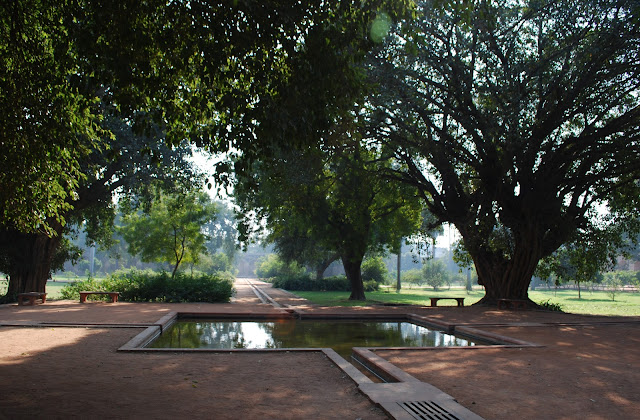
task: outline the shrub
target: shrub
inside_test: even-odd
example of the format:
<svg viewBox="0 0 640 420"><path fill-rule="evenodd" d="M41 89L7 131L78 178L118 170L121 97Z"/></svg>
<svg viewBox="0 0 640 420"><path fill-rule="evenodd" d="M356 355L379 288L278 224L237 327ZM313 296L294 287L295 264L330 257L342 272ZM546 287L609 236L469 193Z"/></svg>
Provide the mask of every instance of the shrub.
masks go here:
<svg viewBox="0 0 640 420"><path fill-rule="evenodd" d="M60 296L62 299L79 300L79 291L103 291L101 283L94 278L90 277L87 280L77 281L69 283L62 288L60 292ZM92 299L98 299L102 297L100 296L92 295L87 298Z"/></svg>
<svg viewBox="0 0 640 420"><path fill-rule="evenodd" d="M274 287L288 290L303 291L312 291L314 282L308 274L297 276L289 276L277 277L270 279Z"/></svg>
<svg viewBox="0 0 640 420"><path fill-rule="evenodd" d="M379 283L373 280L368 280L370 281L363 281L363 283L364 291L367 292L378 291L379 289Z"/></svg>
<svg viewBox="0 0 640 420"><path fill-rule="evenodd" d="M277 277L298 276L302 275L306 270L298 264L294 262L290 263L287 263L282 260L275 254L269 254L269 255L262 257L257 261L255 273L259 278L266 279Z"/></svg>
<svg viewBox="0 0 640 420"><path fill-rule="evenodd" d="M295 291L351 291L350 283L345 275L328 277L319 280L311 278L309 274L297 276L278 277L271 280L274 287ZM376 281L371 280L363 282L364 291L378 291L379 285Z"/></svg>
<svg viewBox="0 0 640 420"><path fill-rule="evenodd" d="M115 291L120 292L119 299L123 301L138 302L228 302L233 292L233 278L229 273L201 274L192 276L178 272L173 280L167 272L157 273L151 271L127 270L117 272L100 282L90 279L84 281L71 283L62 289L61 296L66 299L79 299L79 291L83 290L108 291Z"/></svg>
<svg viewBox="0 0 640 420"><path fill-rule="evenodd" d="M374 281L378 283L384 283L386 278L388 275L388 269L382 258L383 257L367 258L362 264L361 269L361 274L363 282Z"/></svg>
<svg viewBox="0 0 640 420"><path fill-rule="evenodd" d="M547 310L552 311L563 312L563 308L561 304L557 303L554 303L550 302L550 298L549 300L542 302L538 303L539 306Z"/></svg>
<svg viewBox="0 0 640 420"><path fill-rule="evenodd" d="M411 269L406 271L401 272L401 280L403 284L416 285L421 286L424 282L423 272L419 269Z"/></svg>

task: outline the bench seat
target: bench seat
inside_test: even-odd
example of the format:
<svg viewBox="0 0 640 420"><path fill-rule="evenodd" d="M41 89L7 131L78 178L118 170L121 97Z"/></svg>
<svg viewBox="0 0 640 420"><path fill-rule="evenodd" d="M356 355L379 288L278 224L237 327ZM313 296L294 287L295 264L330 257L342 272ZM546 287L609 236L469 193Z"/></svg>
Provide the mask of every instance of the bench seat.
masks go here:
<svg viewBox="0 0 640 420"><path fill-rule="evenodd" d="M432 307L436 307L439 300L445 299L449 299L456 300L457 302L457 306L459 307L463 307L464 305L464 297L431 297L430 300L430 306Z"/></svg>
<svg viewBox="0 0 640 420"><path fill-rule="evenodd" d="M99 291L80 291L80 303L85 303L88 295L107 295L111 298L111 302L114 303L118 301L119 292Z"/></svg>
<svg viewBox="0 0 640 420"><path fill-rule="evenodd" d="M29 305L34 305L37 299L41 299L44 304L46 301L46 293L42 292L27 292L23 293L19 293L17 296L18 301L18 305L25 305L25 300L29 301Z"/></svg>

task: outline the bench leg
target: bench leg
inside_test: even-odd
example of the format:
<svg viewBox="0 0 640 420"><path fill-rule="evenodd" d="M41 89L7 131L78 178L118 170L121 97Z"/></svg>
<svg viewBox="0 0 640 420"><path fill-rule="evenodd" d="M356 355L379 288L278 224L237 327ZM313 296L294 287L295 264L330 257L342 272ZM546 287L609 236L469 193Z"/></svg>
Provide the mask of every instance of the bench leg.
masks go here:
<svg viewBox="0 0 640 420"><path fill-rule="evenodd" d="M80 303L86 303L87 295L85 294L80 294Z"/></svg>

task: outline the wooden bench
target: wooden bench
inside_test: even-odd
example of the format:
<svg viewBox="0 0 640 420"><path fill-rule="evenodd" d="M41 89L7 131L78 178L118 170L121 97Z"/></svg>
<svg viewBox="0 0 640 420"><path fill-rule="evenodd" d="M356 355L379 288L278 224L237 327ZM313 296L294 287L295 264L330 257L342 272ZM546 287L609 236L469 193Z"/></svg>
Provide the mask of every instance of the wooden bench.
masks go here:
<svg viewBox="0 0 640 420"><path fill-rule="evenodd" d="M497 309L529 309L529 303L527 300L511 299L498 299L497 304Z"/></svg>
<svg viewBox="0 0 640 420"><path fill-rule="evenodd" d="M30 305L34 305L36 300L37 299L41 299L43 304L44 303L46 302L46 293L38 292L28 292L24 293L20 293L17 295L18 301L18 305L24 305L25 303L25 299L28 300Z"/></svg>
<svg viewBox="0 0 640 420"><path fill-rule="evenodd" d="M430 300L430 306L432 307L436 307L439 300L445 299L449 299L456 300L457 302L457 306L459 307L463 307L464 305L464 297L431 297Z"/></svg>
<svg viewBox="0 0 640 420"><path fill-rule="evenodd" d="M93 291L80 291L80 303L85 303L88 295L107 295L111 298L111 302L114 303L118 301L119 292L113 292Z"/></svg>

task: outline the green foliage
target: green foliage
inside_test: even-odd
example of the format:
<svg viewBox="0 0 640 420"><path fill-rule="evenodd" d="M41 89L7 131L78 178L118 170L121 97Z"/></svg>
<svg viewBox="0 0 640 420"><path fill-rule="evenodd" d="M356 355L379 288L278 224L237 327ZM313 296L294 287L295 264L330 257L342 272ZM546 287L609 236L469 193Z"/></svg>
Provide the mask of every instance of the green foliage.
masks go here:
<svg viewBox="0 0 640 420"><path fill-rule="evenodd" d="M632 285L636 284L640 272L637 272L622 270L617 271L607 272L603 274L603 279L605 284L609 283L614 279L621 285Z"/></svg>
<svg viewBox="0 0 640 420"><path fill-rule="evenodd" d="M422 268L422 272L426 282L429 285L435 290L444 285L449 283L450 275L446 268L445 264L439 260L430 260L425 263Z"/></svg>
<svg viewBox="0 0 640 420"><path fill-rule="evenodd" d="M129 247L129 253L134 254L140 254L143 261L148 262L169 262L173 264L172 278L174 277L181 263L191 262L198 263L201 254L208 252L204 245L207 238L202 231L203 226L216 216L216 208L206 193L198 191L185 194L163 195L153 205L147 215L139 212L127 215L123 219L123 225L120 230Z"/></svg>
<svg viewBox="0 0 640 420"><path fill-rule="evenodd" d="M286 263L276 254L270 254L260 258L256 263L256 274L259 278L266 279L278 277L294 277L303 275L306 269L295 262Z"/></svg>
<svg viewBox="0 0 640 420"><path fill-rule="evenodd" d="M538 303L539 306L545 309L550 311L563 312L563 307L561 304L553 302L552 301L551 303L549 298L548 300L541 302Z"/></svg>
<svg viewBox="0 0 640 420"><path fill-rule="evenodd" d="M269 145L308 141L310 135L332 125L334 115L351 103L362 87L362 72L355 65L372 44L366 32L377 11L374 6L363 7L360 1L334 3L313 1L201 2L152 0L116 3L105 8L102 1L46 1L16 0L0 3L0 97L4 98L0 114L0 162L4 171L0 172L0 220L24 231L47 230L49 220L62 221L61 212L68 210L81 178L79 159L93 142L104 140L106 149L110 135L99 127L101 117L117 113L126 118L138 133L147 133L154 124L162 126L166 141L175 145L187 139L214 152L239 151L245 156L255 157ZM407 2L385 1L379 4L394 18L403 12ZM229 176L228 166L215 174L222 180Z"/></svg>
<svg viewBox="0 0 640 420"><path fill-rule="evenodd" d="M274 287L295 291L338 291L351 292L351 287L349 280L344 276L336 276L326 277L322 279L312 279L308 274L295 276L283 276L272 279L272 283ZM379 290L379 285L375 280L363 281L364 288L366 292Z"/></svg>
<svg viewBox="0 0 640 420"><path fill-rule="evenodd" d="M359 142L354 125L345 124L345 132L335 133L343 139L339 146L331 144L305 148L301 150L291 149L281 150L253 164L251 173L240 176L234 190L237 202L244 212L241 226L244 241L256 234L250 230L260 225L269 229L267 240L274 243L278 251L288 260L294 260L317 267L321 261L340 256L348 277L357 285L361 279L361 264L366 254L397 246L401 239L419 229L422 207L412 188L381 176L391 164L380 159L380 152L369 149ZM361 290L353 290L355 299L365 299Z"/></svg>
<svg viewBox="0 0 640 420"><path fill-rule="evenodd" d="M412 269L401 272L401 280L403 284L415 285L420 286L424 283L425 279L422 270L415 268L417 269Z"/></svg>
<svg viewBox="0 0 640 420"><path fill-rule="evenodd" d="M201 274L192 277L184 273L179 273L172 279L167 272L157 273L150 271L127 270L114 273L105 280L99 281L92 279L71 283L63 288L60 294L61 298L79 300L79 291L87 290L92 291L115 291L120 292L119 299L123 301L140 302L228 302L233 292L233 279L231 275L222 273L211 275Z"/></svg>
<svg viewBox="0 0 640 420"><path fill-rule="evenodd" d="M640 183L640 112L640 71L636 58L640 53L637 2L559 0L554 2L506 1L457 2L461 7L438 7L432 2L417 2L415 18L398 22L382 51L374 51L370 75L380 90L368 98L370 126L377 127L368 138L402 159L404 166L398 168L397 177L414 184L439 221L453 223L460 233L487 294L486 303L494 303L498 298L524 296L538 261L585 233L601 231L603 219L599 208L607 205L610 215L604 224L623 226L637 214Z"/></svg>
<svg viewBox="0 0 640 420"><path fill-rule="evenodd" d="M200 258L200 262L196 267L200 270L208 273L223 272L231 272L233 269L233 265L229 260L229 256L225 253L219 252L212 255L204 255Z"/></svg>
<svg viewBox="0 0 640 420"><path fill-rule="evenodd" d="M623 284L621 276L616 273L610 273L613 274L609 276L605 276L604 284L606 287L606 293L610 296L612 301L615 301L616 296L620 291Z"/></svg>
<svg viewBox="0 0 640 420"><path fill-rule="evenodd" d="M361 274L363 282L372 281L381 284L385 283L389 274L388 269L381 256L376 257L368 258L363 261L361 268Z"/></svg>
<svg viewBox="0 0 640 420"><path fill-rule="evenodd" d="M23 232L44 232L50 235L56 234L53 225L66 223L65 213L71 209L75 193L82 178L80 160L94 146L100 142L99 116L96 112L95 95L87 95L73 83L73 76L78 71L73 37L69 30L73 15L81 10L77 3L63 0L59 2L14 0L0 3L0 95L2 102L0 109L0 182L0 227L11 227Z"/></svg>

